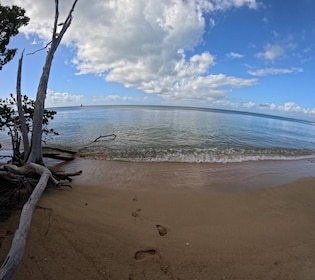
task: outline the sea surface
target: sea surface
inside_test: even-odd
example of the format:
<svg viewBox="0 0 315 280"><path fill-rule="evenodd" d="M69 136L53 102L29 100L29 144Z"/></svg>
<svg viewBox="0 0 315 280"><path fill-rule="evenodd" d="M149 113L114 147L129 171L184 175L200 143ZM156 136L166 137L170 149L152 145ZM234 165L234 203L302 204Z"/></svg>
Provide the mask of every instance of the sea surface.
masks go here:
<svg viewBox="0 0 315 280"><path fill-rule="evenodd" d="M84 106L82 107L73 107L53 108L58 112L48 127L55 129L60 135L44 137L45 145L79 151L77 159L64 165L63 162L46 160L48 165L55 165L65 171L72 171L84 170L84 176L78 176L75 182L85 185L98 185L106 180L106 187L133 190L138 188L148 190L152 189L161 190L165 188L184 190L237 191L279 186L306 177L313 177L315 173L315 125L310 121L257 114L221 110L179 107L145 106ZM6 163L12 154L10 140L5 131L0 131L0 141L2 148L0 152L0 163Z"/></svg>
<svg viewBox="0 0 315 280"><path fill-rule="evenodd" d="M84 106L82 107L71 107L55 108L57 114L49 127L58 131L60 135L46 138L47 145L56 145L80 151L81 156L89 158L143 162L178 162L201 163L227 163L274 160L294 160L315 158L315 127L314 123L303 120L249 113L222 110L178 107L148 106ZM116 135L101 138L95 142L93 141L100 136L112 135Z"/></svg>

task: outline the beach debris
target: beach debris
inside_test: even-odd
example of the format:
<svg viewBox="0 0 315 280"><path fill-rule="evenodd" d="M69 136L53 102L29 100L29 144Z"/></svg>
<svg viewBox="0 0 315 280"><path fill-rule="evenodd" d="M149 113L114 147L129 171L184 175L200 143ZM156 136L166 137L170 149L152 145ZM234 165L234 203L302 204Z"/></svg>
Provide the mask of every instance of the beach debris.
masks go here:
<svg viewBox="0 0 315 280"><path fill-rule="evenodd" d="M117 136L115 135L117 134L111 134L107 135L102 135L96 138L93 142L94 143L100 141L104 141L99 139L111 137L113 138L110 140L115 140Z"/></svg>
<svg viewBox="0 0 315 280"><path fill-rule="evenodd" d="M44 147L43 148L43 157L61 160L67 161L71 161L75 159L75 156L77 152L75 151L63 149L56 147L52 147L46 146Z"/></svg>
<svg viewBox="0 0 315 280"><path fill-rule="evenodd" d="M81 148L77 151L77 153L81 153L85 150L89 148L89 144L90 145L94 143L106 141L111 141L109 140L114 141L116 139L117 135L113 133L111 134L105 135L101 135L88 144L88 146L85 146ZM104 139L105 138L107 139Z"/></svg>
<svg viewBox="0 0 315 280"><path fill-rule="evenodd" d="M189 246L190 246L190 243L188 242L184 245Z"/></svg>
<svg viewBox="0 0 315 280"><path fill-rule="evenodd" d="M156 224L156 227L160 236L163 236L167 234L168 233L168 229L167 228L163 226L158 224L157 226Z"/></svg>
<svg viewBox="0 0 315 280"><path fill-rule="evenodd" d="M137 251L134 256L135 259L140 261L152 256L153 256L158 252L154 249L149 249L147 250Z"/></svg>

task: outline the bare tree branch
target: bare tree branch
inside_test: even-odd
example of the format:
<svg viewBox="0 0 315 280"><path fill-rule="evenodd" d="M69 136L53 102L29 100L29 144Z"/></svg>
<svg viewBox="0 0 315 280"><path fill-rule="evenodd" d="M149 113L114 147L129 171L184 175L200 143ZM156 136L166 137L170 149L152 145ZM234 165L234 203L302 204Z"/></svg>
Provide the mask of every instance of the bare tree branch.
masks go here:
<svg viewBox="0 0 315 280"><path fill-rule="evenodd" d="M70 11L69 12L66 20L62 26L61 30L58 35L57 32L58 21L59 15L58 0L55 0L55 18L53 30L51 46L47 54L45 63L38 87L37 92L35 108L33 120L33 126L31 142L31 150L27 160L27 162L35 162L43 165L42 148L42 122L48 82L53 58L54 54L58 47L65 33L71 24L72 16L77 0L75 0Z"/></svg>
<svg viewBox="0 0 315 280"><path fill-rule="evenodd" d="M52 36L52 41L54 41L57 35L58 17L59 19L59 1L57 0L55 0L55 17Z"/></svg>
<svg viewBox="0 0 315 280"><path fill-rule="evenodd" d="M116 136L115 134L110 134L108 135L100 136L96 138L93 142L94 144L94 142L98 142L100 138L101 139L102 138L113 137L113 140L115 140Z"/></svg>
<svg viewBox="0 0 315 280"><path fill-rule="evenodd" d="M28 155L30 147L29 146L28 131L26 123L26 119L24 113L22 103L21 84L21 76L23 59L24 49L21 56L19 60L18 70L17 77L16 93L17 97L17 105L21 128L23 141L24 155L24 162L27 158L27 154Z"/></svg>
<svg viewBox="0 0 315 280"><path fill-rule="evenodd" d="M43 50L47 49L47 47L53 42L51 41L49 42L42 48L35 51L31 53L27 53L26 55L34 55L34 54Z"/></svg>

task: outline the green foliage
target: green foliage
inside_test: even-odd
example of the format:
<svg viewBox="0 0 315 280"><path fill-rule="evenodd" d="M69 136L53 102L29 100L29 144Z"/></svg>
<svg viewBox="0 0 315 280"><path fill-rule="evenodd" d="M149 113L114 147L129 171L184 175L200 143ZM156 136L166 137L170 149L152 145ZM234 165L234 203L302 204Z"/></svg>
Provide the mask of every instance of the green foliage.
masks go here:
<svg viewBox="0 0 315 280"><path fill-rule="evenodd" d="M2 6L0 2L0 70L2 70L3 66L11 60L12 60L15 54L17 49L8 49L7 46L9 43L11 38L19 33L18 29L24 25L28 25L29 19L25 14L25 10L24 9L14 5L12 7L8 6Z"/></svg>
<svg viewBox="0 0 315 280"><path fill-rule="evenodd" d="M15 129L20 130L20 125L18 113L16 109L16 98L10 93L10 97L5 99L0 99L0 130L8 130L8 134L12 137ZM27 126L28 132L32 132L32 120L34 115L35 107L35 101L31 99L26 95L22 95L22 105ZM52 110L46 110L45 108L43 119L43 134L46 135L51 134L58 135L58 133L52 129L49 129L48 126L50 120L53 120L57 112Z"/></svg>

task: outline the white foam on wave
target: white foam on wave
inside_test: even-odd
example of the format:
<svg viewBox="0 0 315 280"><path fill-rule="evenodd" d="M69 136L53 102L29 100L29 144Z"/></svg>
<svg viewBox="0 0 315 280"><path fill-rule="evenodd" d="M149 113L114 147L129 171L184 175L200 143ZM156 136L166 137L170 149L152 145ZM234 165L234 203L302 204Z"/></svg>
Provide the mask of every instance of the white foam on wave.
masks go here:
<svg viewBox="0 0 315 280"><path fill-rule="evenodd" d="M292 152L285 154L266 153L252 154L233 153L235 154L223 153L219 154L193 153L189 153L185 154L181 153L155 153L154 157L151 152L151 156L145 153L136 154L136 152L132 153L106 153L87 153L83 155L84 157L101 159L108 160L124 161L139 162L172 162L195 163L236 163L252 161L267 161L271 160L275 161L284 160L292 160L315 159L315 153L306 153L304 150L303 153L297 153L297 151Z"/></svg>

